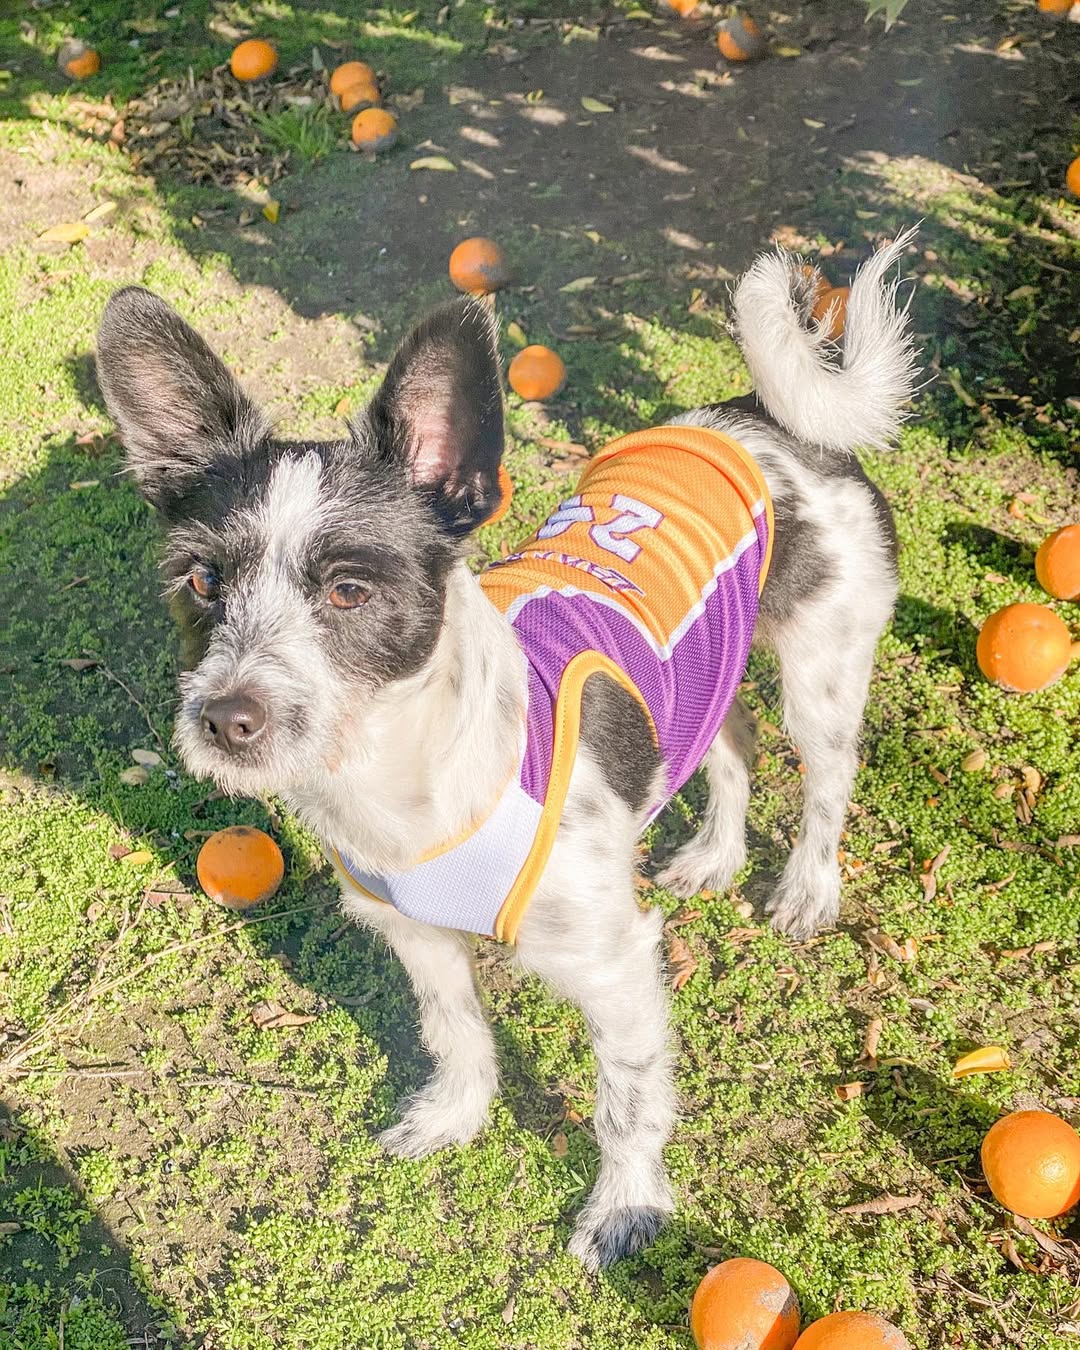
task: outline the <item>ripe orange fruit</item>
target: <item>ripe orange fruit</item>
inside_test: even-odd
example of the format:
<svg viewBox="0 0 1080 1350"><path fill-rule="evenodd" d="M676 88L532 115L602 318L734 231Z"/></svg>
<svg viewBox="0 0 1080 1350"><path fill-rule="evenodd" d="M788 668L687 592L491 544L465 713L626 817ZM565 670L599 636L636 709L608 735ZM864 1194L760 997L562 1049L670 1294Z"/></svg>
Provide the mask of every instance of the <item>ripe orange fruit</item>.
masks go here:
<svg viewBox="0 0 1080 1350"><path fill-rule="evenodd" d="M681 17L686 17L692 13L697 6L699 0L665 0L667 7L675 12Z"/></svg>
<svg viewBox="0 0 1080 1350"><path fill-rule="evenodd" d="M340 97L352 85L359 83L376 83L375 73L371 66L361 61L352 61L344 63L336 68L330 77L329 86L330 92Z"/></svg>
<svg viewBox="0 0 1080 1350"><path fill-rule="evenodd" d="M1045 13L1060 14L1068 13L1072 6L1074 0L1039 0L1039 9Z"/></svg>
<svg viewBox="0 0 1080 1350"><path fill-rule="evenodd" d="M811 312L814 320L821 322L832 305L836 306L831 323L826 335L829 340L835 340L843 334L846 320L846 310L851 287L829 287L825 285L819 290Z"/></svg>
<svg viewBox="0 0 1080 1350"><path fill-rule="evenodd" d="M1066 186L1069 192L1076 196L1080 197L1080 157L1072 161L1067 170L1066 175Z"/></svg>
<svg viewBox="0 0 1080 1350"><path fill-rule="evenodd" d="M1080 1134L1063 1119L1042 1110L1017 1111L996 1122L984 1138L981 1150L982 1167L993 1194L1004 1207L1027 1219L1057 1218L1080 1202Z"/></svg>
<svg viewBox="0 0 1080 1350"><path fill-rule="evenodd" d="M376 153L389 149L396 143L398 132L398 122L394 116L382 108L368 108L358 113L353 121L351 135L353 143L363 149Z"/></svg>
<svg viewBox="0 0 1080 1350"><path fill-rule="evenodd" d="M1035 559L1035 572L1039 583L1046 592L1055 598L1071 600L1080 599L1080 523L1062 527L1045 539L1038 549Z"/></svg>
<svg viewBox="0 0 1080 1350"><path fill-rule="evenodd" d="M565 365L557 354L545 346L536 344L526 347L516 355L509 366L508 379L513 390L525 400L541 400L552 396L562 388L566 377Z"/></svg>
<svg viewBox="0 0 1080 1350"><path fill-rule="evenodd" d="M58 53L57 62L61 71L71 79L75 80L87 78L99 72L101 65L99 53L78 39L69 39L63 43Z"/></svg>
<svg viewBox="0 0 1080 1350"><path fill-rule="evenodd" d="M747 61L761 54L764 49L765 43L760 27L746 14L738 14L721 25L717 38L717 44L721 54L729 61Z"/></svg>
<svg viewBox="0 0 1080 1350"><path fill-rule="evenodd" d="M499 521L507 514L510 508L513 492L513 484L509 474L504 465L500 463L498 471L498 483L500 491L500 501L494 512L488 518L485 523L490 525Z"/></svg>
<svg viewBox="0 0 1080 1350"><path fill-rule="evenodd" d="M358 80L343 91L340 96L340 104L343 112L349 113L366 106L376 106L381 104L381 94L377 85L373 80Z"/></svg>
<svg viewBox="0 0 1080 1350"><path fill-rule="evenodd" d="M1063 621L1047 607L1030 603L1017 603L1000 609L986 620L978 636L976 654L979 667L988 680L1011 692L1032 692L1044 689L1056 682L1065 671L1071 658L1071 643L1069 631Z"/></svg>
<svg viewBox="0 0 1080 1350"><path fill-rule="evenodd" d="M206 840L199 852L196 867L199 883L208 897L231 909L245 909L269 899L278 889L284 874L284 864L281 852L275 841L263 831L251 826L234 826L218 831Z"/></svg>
<svg viewBox="0 0 1080 1350"><path fill-rule="evenodd" d="M812 1324L796 1342L796 1350L911 1350L910 1343L900 1330L876 1314L854 1311L841 1311L829 1315Z"/></svg>
<svg viewBox="0 0 1080 1350"><path fill-rule="evenodd" d="M733 1258L715 1267L706 1274L695 1293L691 1310L691 1330L699 1350L792 1350L798 1336L800 1317L798 1301L788 1282L780 1272L766 1263L748 1258Z"/></svg>
<svg viewBox="0 0 1080 1350"><path fill-rule="evenodd" d="M253 81L272 74L278 64L278 56L275 48L268 41L253 38L241 42L233 51L230 58L230 68L235 78L245 82Z"/></svg>
<svg viewBox="0 0 1080 1350"><path fill-rule="evenodd" d="M488 294L507 285L511 277L510 265L504 250L492 240L484 237L472 237L461 242L453 249L449 262L449 273L451 281L459 290L475 294Z"/></svg>

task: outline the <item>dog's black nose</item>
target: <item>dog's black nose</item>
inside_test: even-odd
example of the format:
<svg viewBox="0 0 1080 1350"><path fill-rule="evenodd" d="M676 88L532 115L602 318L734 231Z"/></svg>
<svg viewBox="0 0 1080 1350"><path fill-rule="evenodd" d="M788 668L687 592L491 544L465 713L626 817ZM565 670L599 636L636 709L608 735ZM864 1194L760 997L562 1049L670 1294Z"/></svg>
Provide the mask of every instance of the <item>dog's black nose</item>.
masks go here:
<svg viewBox="0 0 1080 1350"><path fill-rule="evenodd" d="M266 722L266 711L262 704L250 694L240 694L208 700L202 707L200 718L204 732L219 748L228 753L232 753L245 749L255 741L262 731Z"/></svg>

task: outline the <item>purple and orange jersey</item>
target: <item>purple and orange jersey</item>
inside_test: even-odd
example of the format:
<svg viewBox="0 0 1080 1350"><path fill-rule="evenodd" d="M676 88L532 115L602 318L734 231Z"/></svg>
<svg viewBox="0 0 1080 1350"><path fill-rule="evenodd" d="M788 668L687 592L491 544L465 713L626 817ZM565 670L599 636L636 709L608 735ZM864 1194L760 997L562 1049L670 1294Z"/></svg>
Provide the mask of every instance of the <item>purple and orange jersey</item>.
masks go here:
<svg viewBox="0 0 1080 1350"><path fill-rule="evenodd" d="M722 433L702 427L668 426L623 436L593 457L573 494L510 556L490 566L480 577L480 587L513 626L523 653L527 702L519 766L495 807L467 836L433 851L402 872L376 877L333 854L339 873L357 889L419 920L513 940L554 842L577 750L583 687L590 676L602 671L633 693L646 713L667 770L666 793L652 806L651 819L699 766L730 708L746 666L771 550L772 504L759 467L739 444Z"/></svg>

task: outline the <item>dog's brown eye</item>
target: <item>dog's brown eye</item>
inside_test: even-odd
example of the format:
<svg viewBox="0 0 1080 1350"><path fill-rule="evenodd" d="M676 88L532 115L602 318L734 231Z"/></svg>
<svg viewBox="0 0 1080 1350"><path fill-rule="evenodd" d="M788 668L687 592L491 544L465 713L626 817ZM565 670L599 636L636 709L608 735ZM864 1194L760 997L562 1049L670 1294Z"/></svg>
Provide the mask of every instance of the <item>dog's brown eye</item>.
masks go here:
<svg viewBox="0 0 1080 1350"><path fill-rule="evenodd" d="M208 568L195 568L189 578L189 584L194 592L201 598L208 601L212 601L218 598L220 584L217 575Z"/></svg>
<svg viewBox="0 0 1080 1350"><path fill-rule="evenodd" d="M356 608L366 603L370 597L370 589L359 583L344 582L336 584L329 594L330 603L337 608L346 609Z"/></svg>

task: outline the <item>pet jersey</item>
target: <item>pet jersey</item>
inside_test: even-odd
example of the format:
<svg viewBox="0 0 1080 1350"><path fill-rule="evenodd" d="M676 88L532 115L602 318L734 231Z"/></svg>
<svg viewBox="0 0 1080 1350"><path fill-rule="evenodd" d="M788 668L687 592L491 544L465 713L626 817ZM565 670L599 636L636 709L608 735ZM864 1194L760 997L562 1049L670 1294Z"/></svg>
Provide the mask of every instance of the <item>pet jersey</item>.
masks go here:
<svg viewBox="0 0 1080 1350"><path fill-rule="evenodd" d="M494 808L466 835L426 854L405 871L374 877L339 854L331 855L341 878L370 898L386 901L414 919L512 941L554 843L577 751L584 684L600 671L627 689L641 704L666 768L665 793L651 806L650 820L698 767L728 712L745 669L771 552L773 507L760 468L737 442L715 430L689 426L667 426L623 436L590 461L576 489L523 545L480 575L480 587L513 627L522 651L525 712L516 769Z"/></svg>

